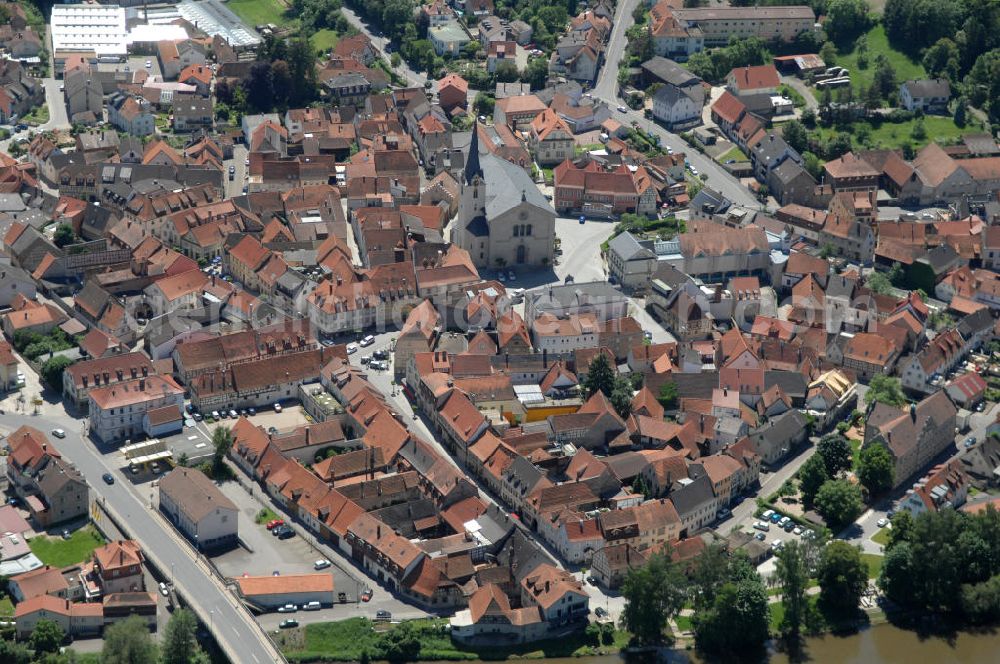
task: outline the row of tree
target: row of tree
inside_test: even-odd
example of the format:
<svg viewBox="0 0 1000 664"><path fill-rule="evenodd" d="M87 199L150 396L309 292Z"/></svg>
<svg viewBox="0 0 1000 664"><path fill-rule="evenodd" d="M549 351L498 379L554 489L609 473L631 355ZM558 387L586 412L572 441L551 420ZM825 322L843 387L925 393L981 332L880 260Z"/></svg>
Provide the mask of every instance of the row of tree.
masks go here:
<svg viewBox="0 0 1000 664"><path fill-rule="evenodd" d="M887 597L902 607L921 615L927 612L946 615L982 624L1000 621L1000 513L991 507L972 515L949 508L912 517L908 512L900 512L893 516L889 543L878 583Z"/></svg>
<svg viewBox="0 0 1000 664"><path fill-rule="evenodd" d="M197 619L191 611L183 608L175 611L165 627L162 642L159 646L154 642L144 619L134 616L110 626L104 631L104 642L100 657L101 664L208 664L211 660L205 651L201 649L196 639ZM58 624L49 620L40 620L26 644L9 640L0 640L0 661L4 664L72 664L78 660L73 650L60 651L66 636Z"/></svg>
<svg viewBox="0 0 1000 664"><path fill-rule="evenodd" d="M697 647L705 653L751 659L762 651L770 635L771 614L768 593L760 575L741 551L731 555L720 546L712 544L687 565L672 561L668 553L653 555L647 565L628 574L622 590L626 603L622 618L624 626L641 645L652 645L663 642L666 624L678 616L686 605L694 607L691 620ZM856 619L860 598L868 582L868 571L858 548L839 540L827 543L818 537L811 540L789 541L776 554L776 577L784 610L778 629L785 636L796 640L803 631L814 632L829 624L839 624ZM813 578L819 583L818 602L810 601L809 588Z"/></svg>

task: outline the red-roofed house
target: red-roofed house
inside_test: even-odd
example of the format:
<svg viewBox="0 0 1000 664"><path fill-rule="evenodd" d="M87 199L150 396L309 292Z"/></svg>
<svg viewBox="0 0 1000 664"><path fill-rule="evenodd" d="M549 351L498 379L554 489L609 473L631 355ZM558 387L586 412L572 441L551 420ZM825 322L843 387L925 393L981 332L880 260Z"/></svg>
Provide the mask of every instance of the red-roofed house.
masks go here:
<svg viewBox="0 0 1000 664"><path fill-rule="evenodd" d="M727 89L737 96L763 94L775 94L780 83L780 77L773 63L763 65L738 67L731 70L727 77Z"/></svg>
<svg viewBox="0 0 1000 664"><path fill-rule="evenodd" d="M575 157L575 143L573 134L566 123L555 111L547 108L533 119L529 126L528 146L538 163L542 165L554 165Z"/></svg>
<svg viewBox="0 0 1000 664"><path fill-rule="evenodd" d="M946 386L946 390L949 396L957 405L963 408L970 409L982 401L987 388L987 384L980 374L973 372L968 372L957 378Z"/></svg>
<svg viewBox="0 0 1000 664"><path fill-rule="evenodd" d="M457 108L466 109L468 104L468 82L456 73L450 73L438 81L438 99L441 106L446 112L451 113Z"/></svg>

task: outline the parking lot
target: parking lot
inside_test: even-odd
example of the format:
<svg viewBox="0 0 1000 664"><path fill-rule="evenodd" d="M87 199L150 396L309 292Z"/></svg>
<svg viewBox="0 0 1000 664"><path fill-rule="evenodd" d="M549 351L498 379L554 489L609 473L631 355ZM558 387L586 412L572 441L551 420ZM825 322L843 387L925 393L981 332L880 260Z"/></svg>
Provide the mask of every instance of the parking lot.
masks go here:
<svg viewBox="0 0 1000 664"><path fill-rule="evenodd" d="M161 71L159 66L158 57L151 55L147 56L136 55L128 57L127 61L123 63L98 63L98 71L124 71L127 67L129 71L140 71L144 70L148 72L152 75L160 75ZM150 66L146 67L148 61Z"/></svg>

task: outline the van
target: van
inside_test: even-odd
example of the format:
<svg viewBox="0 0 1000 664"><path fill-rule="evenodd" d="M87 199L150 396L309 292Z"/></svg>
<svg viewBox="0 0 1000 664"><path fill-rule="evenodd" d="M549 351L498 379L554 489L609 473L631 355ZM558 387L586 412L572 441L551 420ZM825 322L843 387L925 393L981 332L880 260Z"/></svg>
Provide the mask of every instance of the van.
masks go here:
<svg viewBox="0 0 1000 664"><path fill-rule="evenodd" d="M313 611L320 610L321 606L320 602L316 601L310 601L302 606L303 611Z"/></svg>

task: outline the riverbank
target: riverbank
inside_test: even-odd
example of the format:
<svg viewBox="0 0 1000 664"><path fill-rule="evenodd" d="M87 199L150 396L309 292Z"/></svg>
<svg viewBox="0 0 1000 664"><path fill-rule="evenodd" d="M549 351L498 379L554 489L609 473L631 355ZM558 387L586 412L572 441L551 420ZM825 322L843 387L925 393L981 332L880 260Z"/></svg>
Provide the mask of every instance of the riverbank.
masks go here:
<svg viewBox="0 0 1000 664"><path fill-rule="evenodd" d="M301 663L403 659L407 661L462 661L485 660L573 658L617 654L628 645L630 635L620 630L609 631L603 643L598 635L579 632L559 638L526 644L469 646L455 642L450 637L448 621L444 619L423 619L394 624L372 622L363 618L353 618L341 621L311 624L301 628L281 631L274 639L290 662Z"/></svg>

